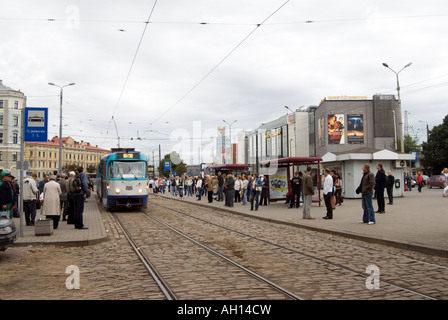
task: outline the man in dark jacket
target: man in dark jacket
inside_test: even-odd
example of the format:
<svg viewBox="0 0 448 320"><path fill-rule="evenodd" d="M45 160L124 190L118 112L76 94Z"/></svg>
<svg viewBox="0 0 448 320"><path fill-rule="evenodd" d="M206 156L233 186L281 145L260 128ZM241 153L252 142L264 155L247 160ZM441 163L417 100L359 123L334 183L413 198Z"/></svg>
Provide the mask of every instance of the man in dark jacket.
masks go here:
<svg viewBox="0 0 448 320"><path fill-rule="evenodd" d="M83 167L78 167L78 177L74 178L80 178L82 186L78 191L75 187L74 196L74 219L75 229L89 229L84 226L83 222L84 200L87 194L88 190L88 186L87 177L84 173Z"/></svg>
<svg viewBox="0 0 448 320"><path fill-rule="evenodd" d="M14 194L12 186L12 183L11 183L14 178L10 173L5 173L3 176L3 182L0 187L0 211L7 211L8 213L8 217L11 218L13 217L12 212L14 198Z"/></svg>
<svg viewBox="0 0 448 320"><path fill-rule="evenodd" d="M395 179L391 171L388 171L388 175L386 181L386 188L389 201L388 204L391 205L393 204L393 188L395 183Z"/></svg>
<svg viewBox="0 0 448 320"><path fill-rule="evenodd" d="M302 179L299 175L299 172L295 172L294 177L290 180L291 192L291 198L290 205L289 209L294 207L299 208L300 206L300 192L302 184Z"/></svg>
<svg viewBox="0 0 448 320"><path fill-rule="evenodd" d="M377 173L375 177L375 190L377 199L378 209L377 213L385 213L385 205L384 194L384 190L386 186L386 176L385 172L381 163L377 163Z"/></svg>

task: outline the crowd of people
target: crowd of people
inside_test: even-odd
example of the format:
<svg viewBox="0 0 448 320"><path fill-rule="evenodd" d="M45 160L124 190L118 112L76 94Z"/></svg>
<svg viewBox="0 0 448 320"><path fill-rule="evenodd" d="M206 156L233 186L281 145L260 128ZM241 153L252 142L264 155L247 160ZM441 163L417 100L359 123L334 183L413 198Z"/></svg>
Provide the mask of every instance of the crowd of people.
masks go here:
<svg viewBox="0 0 448 320"><path fill-rule="evenodd" d="M152 179L149 182L154 193L169 193L174 196L185 197L196 197L198 202L205 196L210 204L214 201L224 202L226 207L234 207L235 202L244 205L250 203L251 210L257 211L261 205L266 206L268 203L269 186L267 177L261 176L257 173L249 175L244 174L237 176L230 174L225 174L219 172L215 175L177 177L167 178L164 177Z"/></svg>
<svg viewBox="0 0 448 320"><path fill-rule="evenodd" d="M60 175L55 171L51 174L44 174L44 180L38 180L35 172L28 176L24 177L22 194L23 198L23 209L25 217L26 226L34 226L38 210L41 210L40 214L53 221L53 230L58 228L61 216L63 221L67 221L67 224L73 224L75 229L88 229L83 222L84 203L93 188L93 182L85 175L83 167L78 167L77 172L71 171ZM16 177L5 171L0 172L0 205L3 213L10 218L18 216L18 197L20 192Z"/></svg>
<svg viewBox="0 0 448 320"><path fill-rule="evenodd" d="M210 175L194 177L190 176L184 177L174 177L170 179L162 178L151 179L150 183L154 191L163 193L168 192L174 196L185 197L191 197L196 196L198 201L207 196L208 202L223 201L227 207L233 207L235 203L241 202L245 205L250 202L251 210L257 210L262 205L267 205L268 201L269 188L268 177L260 176L256 173L249 175L244 174L235 177L231 174L223 174L219 171L216 175ZM375 213L386 214L386 195L389 205L393 205L393 191L396 186L396 180L391 171L385 172L382 164L378 162L376 175L371 171L369 163L363 166L363 176L355 193L361 194L363 214L361 223L371 225L376 223ZM312 198L315 192L312 176L312 167L307 167L306 173L295 172L293 177L289 182L289 191L286 195L286 202L291 209L303 207L303 219L314 220L310 213ZM336 170L324 169L323 196L327 214L322 218L328 220L333 219L333 214L337 206L341 206L344 200L342 195L343 183L341 175ZM420 193L423 183L421 171L417 173L418 189ZM444 189L443 196L448 198L448 183ZM442 170L448 182L448 168ZM376 200L377 210L374 209L373 200Z"/></svg>

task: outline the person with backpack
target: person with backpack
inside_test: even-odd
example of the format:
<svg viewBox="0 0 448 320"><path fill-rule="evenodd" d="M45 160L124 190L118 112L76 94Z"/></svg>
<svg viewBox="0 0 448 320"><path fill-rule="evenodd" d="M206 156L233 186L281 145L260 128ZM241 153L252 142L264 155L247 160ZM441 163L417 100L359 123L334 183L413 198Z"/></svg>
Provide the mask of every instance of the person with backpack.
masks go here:
<svg viewBox="0 0 448 320"><path fill-rule="evenodd" d="M83 167L78 167L78 175L74 178L73 182L74 198L74 219L75 229L88 229L88 227L85 227L83 223L84 200L88 191L88 186L87 177L84 173Z"/></svg>

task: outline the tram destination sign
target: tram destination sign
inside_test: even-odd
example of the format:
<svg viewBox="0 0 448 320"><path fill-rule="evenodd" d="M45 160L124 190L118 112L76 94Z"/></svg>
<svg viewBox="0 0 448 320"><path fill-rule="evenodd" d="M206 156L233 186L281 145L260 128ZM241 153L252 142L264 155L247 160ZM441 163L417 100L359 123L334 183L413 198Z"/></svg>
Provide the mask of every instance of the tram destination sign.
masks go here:
<svg viewBox="0 0 448 320"><path fill-rule="evenodd" d="M129 153L117 153L117 159L140 159L140 153L136 152L133 152Z"/></svg>

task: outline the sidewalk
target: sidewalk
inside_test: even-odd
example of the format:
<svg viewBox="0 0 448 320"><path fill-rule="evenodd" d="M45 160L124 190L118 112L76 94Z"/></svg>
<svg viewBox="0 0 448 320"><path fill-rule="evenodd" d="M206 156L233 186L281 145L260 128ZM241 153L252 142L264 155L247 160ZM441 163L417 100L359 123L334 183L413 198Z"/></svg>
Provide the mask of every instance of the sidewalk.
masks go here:
<svg viewBox="0 0 448 320"><path fill-rule="evenodd" d="M274 202L266 206L260 206L258 211L250 211L250 203L244 206L240 203L235 203L233 208L225 207L223 202L208 203L207 197L203 197L201 201L197 201L195 197L174 197L168 193L155 195L208 207L217 208L270 221L288 224L356 239L385 244L405 249L418 251L434 255L448 257L448 198L442 198L442 189L430 189L424 188L420 194L417 190L406 192L404 197L394 199L394 205L386 205L386 214L375 213L376 225L369 225L361 223L363 213L360 200L350 199L345 199L342 206L337 206L333 213L333 220L327 220L322 219L326 214L326 209L323 203L321 207L314 203L311 208L311 215L316 220L303 220L302 215L302 208L289 209L289 205L284 204L284 202ZM375 212L378 204L373 200Z"/></svg>
<svg viewBox="0 0 448 320"><path fill-rule="evenodd" d="M24 246L34 244L54 244L77 245L86 245L99 242L105 239L107 235L100 213L97 202L95 197L90 197L85 204L83 218L83 223L89 229L83 230L75 229L73 224L69 225L64 221L60 220L58 229L54 230L52 235L46 236L35 236L35 228L32 226L26 226L24 218L23 220L23 236L20 236L20 218L13 218L18 231L16 240L14 245ZM40 211L39 209L36 219L44 218L46 217L40 215Z"/></svg>

